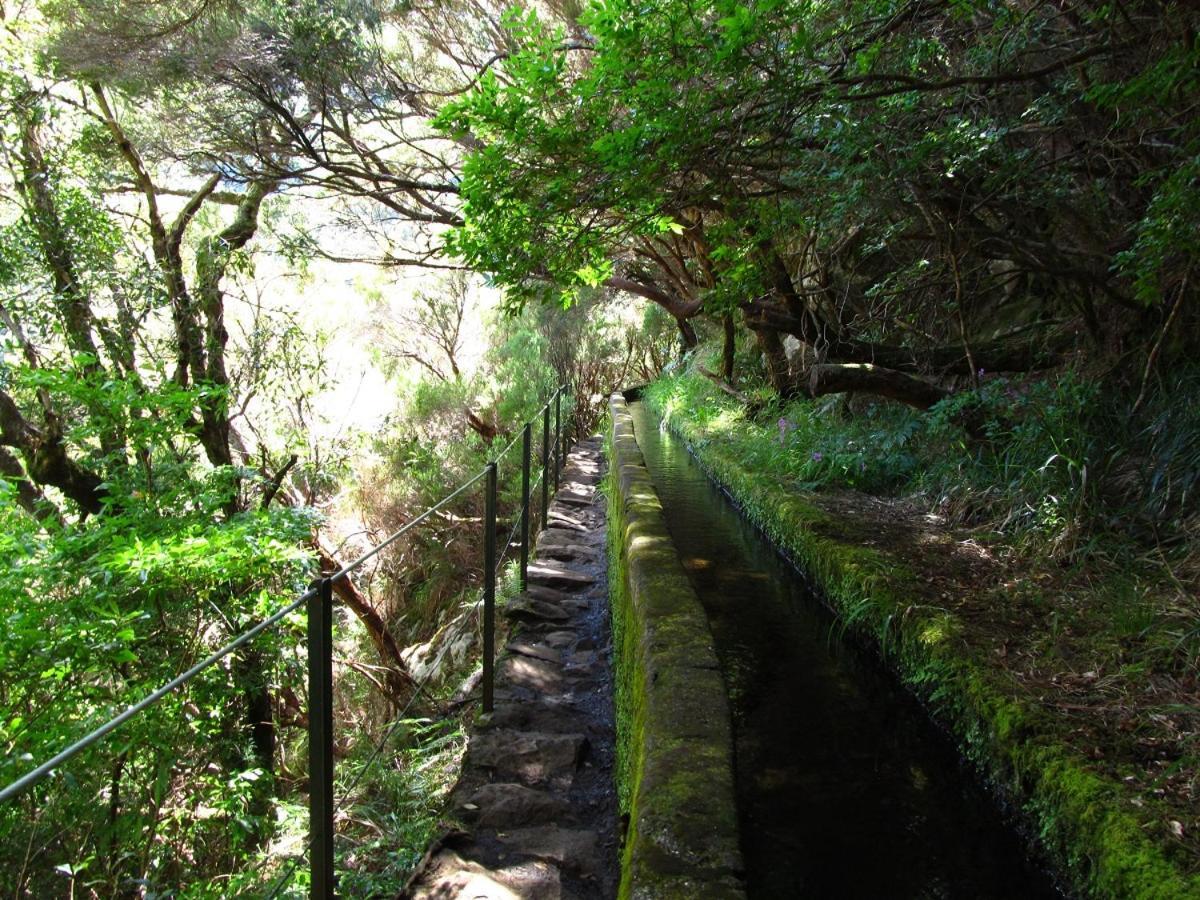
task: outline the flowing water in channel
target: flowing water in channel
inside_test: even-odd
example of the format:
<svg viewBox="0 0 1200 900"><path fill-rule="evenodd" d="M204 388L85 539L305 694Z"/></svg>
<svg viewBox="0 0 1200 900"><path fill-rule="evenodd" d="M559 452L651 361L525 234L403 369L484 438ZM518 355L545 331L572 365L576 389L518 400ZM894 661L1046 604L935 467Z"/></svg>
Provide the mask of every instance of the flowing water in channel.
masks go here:
<svg viewBox="0 0 1200 900"><path fill-rule="evenodd" d="M841 641L832 617L811 595L796 572L709 481L677 437L660 429L654 413L642 403L631 404L637 437L665 511L667 524L707 612L731 701L736 747L736 775L740 825L751 898L1059 898L1051 879L1026 858L1023 843L1003 822L993 802L961 764L952 746L873 658Z"/></svg>

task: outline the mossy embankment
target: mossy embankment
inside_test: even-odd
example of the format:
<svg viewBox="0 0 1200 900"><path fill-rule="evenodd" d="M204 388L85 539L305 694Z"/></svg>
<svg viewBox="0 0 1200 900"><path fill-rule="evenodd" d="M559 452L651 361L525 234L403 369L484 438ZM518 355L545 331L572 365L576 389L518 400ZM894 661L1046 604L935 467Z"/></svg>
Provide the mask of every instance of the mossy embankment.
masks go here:
<svg viewBox="0 0 1200 900"><path fill-rule="evenodd" d="M656 898L681 897L734 898L743 897L733 780L733 749L728 703L706 618L667 531L660 504L634 438L632 420L622 399L613 397L609 477L609 581L613 617L620 805L629 822L622 860L621 897Z"/></svg>
<svg viewBox="0 0 1200 900"><path fill-rule="evenodd" d="M929 566L938 562L917 547L927 535L913 534L911 544L881 539L885 531L904 531L908 523L891 521L874 529L871 518L888 512L869 498L860 503L806 493L760 464L730 429L701 427L694 403L669 403L669 384L647 390L646 399L691 446L698 461L782 550L807 572L846 627L879 650L888 663L958 741L963 751L1022 813L1074 890L1083 895L1108 898L1200 898L1200 876L1189 848L1171 839L1171 828L1179 824L1178 812L1113 775L1110 765L1097 765L1073 720L1060 712L1059 697L1050 702L1011 675L1004 657L1018 642L997 632L998 620L942 592L931 592ZM739 421L738 428L770 429L769 425Z"/></svg>

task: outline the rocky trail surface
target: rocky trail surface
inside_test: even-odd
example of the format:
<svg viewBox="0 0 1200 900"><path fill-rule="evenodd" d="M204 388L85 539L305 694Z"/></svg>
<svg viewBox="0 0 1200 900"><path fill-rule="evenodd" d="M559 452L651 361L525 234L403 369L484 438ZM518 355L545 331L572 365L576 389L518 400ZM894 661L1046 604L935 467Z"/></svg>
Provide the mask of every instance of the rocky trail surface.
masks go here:
<svg viewBox="0 0 1200 900"><path fill-rule="evenodd" d="M531 900L564 900L614 897L619 877L610 633L605 544L605 500L598 490L604 463L599 437L594 437L572 449L528 569L528 588L500 611L512 624L511 637L496 664L495 712L479 718L472 731L461 777L451 795L451 813L469 829L451 832L436 842L406 888L406 896L419 900L527 898Z"/></svg>

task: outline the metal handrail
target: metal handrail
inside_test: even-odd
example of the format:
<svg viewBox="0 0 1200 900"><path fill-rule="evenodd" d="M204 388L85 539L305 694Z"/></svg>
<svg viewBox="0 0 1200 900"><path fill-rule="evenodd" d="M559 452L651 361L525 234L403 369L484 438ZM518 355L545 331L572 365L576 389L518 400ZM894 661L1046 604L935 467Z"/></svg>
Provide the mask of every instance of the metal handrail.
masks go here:
<svg viewBox="0 0 1200 900"><path fill-rule="evenodd" d="M53 757L0 790L0 803L19 795L59 766L193 679L202 672L244 645L300 607L315 596L318 589L314 586L283 608L249 629L204 659L70 745ZM486 466L470 479L356 559L327 577L332 582L339 581L385 549L413 528L420 524L485 477L488 470ZM534 416L541 414L552 402L553 396ZM496 456L502 457L507 449Z"/></svg>
<svg viewBox="0 0 1200 900"><path fill-rule="evenodd" d="M312 850L319 818L322 835L316 841L322 860L313 859L313 897L332 897L332 818L341 805L332 806L332 736L327 727L319 734L314 729L319 718L331 726L331 685L318 686L313 678L331 679L331 620L329 614L333 584L350 574L480 481L487 477L485 553L485 580L482 598L472 605L472 613L483 604L485 611L485 638L491 631L497 572L515 538L518 529L529 524L533 489L542 484L542 524L545 528L546 488L552 476L557 486L560 465L564 464L568 437L560 422L561 399L568 387L563 384L523 426L515 438L475 475L350 563L324 577L302 595L131 706L122 711L0 791L0 803L20 795L58 767L103 738L303 606L309 603L308 628L310 648L323 647L321 660L309 660L310 752L310 766L319 761L323 768L321 789L326 799L316 802L317 784L310 787L311 823L309 845ZM522 517L515 523L502 552L495 554L496 478L497 464L519 440L523 441ZM530 475L532 425L540 416L543 426L540 473L531 483ZM486 712L492 707L491 669L494 664L494 650L485 639L483 705ZM402 720L428 682L428 674L415 690L398 721ZM394 731L394 724L356 780L371 766ZM553 447L549 446L549 422L552 403L555 423ZM522 588L526 581L527 546L522 554ZM284 875L274 893L291 875ZM318 735L325 749L316 748Z"/></svg>

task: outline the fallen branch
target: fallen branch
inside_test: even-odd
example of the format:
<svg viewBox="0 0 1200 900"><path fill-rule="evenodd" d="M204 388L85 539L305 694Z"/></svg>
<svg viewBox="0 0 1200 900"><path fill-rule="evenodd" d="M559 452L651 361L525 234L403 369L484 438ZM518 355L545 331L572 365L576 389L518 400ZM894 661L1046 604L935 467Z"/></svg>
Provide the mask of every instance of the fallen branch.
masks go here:
<svg viewBox="0 0 1200 900"><path fill-rule="evenodd" d="M832 393L853 392L869 393L897 401L924 410L949 396L950 392L929 382L901 372L865 363L846 363L842 364L817 364L808 369L807 392L813 398Z"/></svg>
<svg viewBox="0 0 1200 900"><path fill-rule="evenodd" d="M405 664L399 646L382 617L365 596L358 589L347 574L333 582L333 591L363 624L382 661L386 673L385 680L389 697L397 702L409 694L414 686L414 681ZM319 556L321 570L326 576L342 568L331 552L314 536L313 542Z"/></svg>

